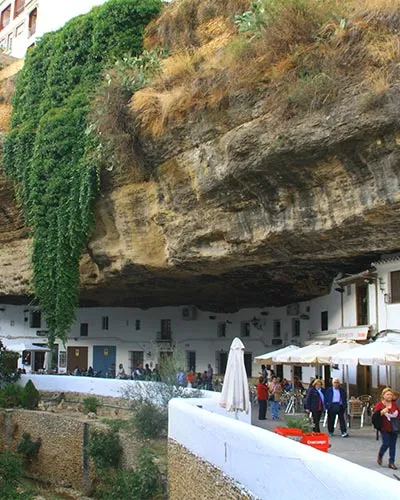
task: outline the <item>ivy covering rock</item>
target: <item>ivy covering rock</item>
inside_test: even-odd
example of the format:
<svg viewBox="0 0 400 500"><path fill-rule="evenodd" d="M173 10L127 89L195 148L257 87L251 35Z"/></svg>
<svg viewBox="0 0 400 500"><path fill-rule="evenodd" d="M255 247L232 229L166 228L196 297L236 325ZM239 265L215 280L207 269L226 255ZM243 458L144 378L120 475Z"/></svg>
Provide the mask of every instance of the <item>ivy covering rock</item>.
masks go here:
<svg viewBox="0 0 400 500"><path fill-rule="evenodd" d="M19 199L24 209L27 224L31 226L34 238L32 260L33 274L32 287L45 316L49 332L49 343L53 344L57 337L64 341L74 318L79 296L79 261L93 223L93 202L99 187L100 160L99 143L88 118L92 101L105 70L126 54L133 56L141 53L144 28L161 8L161 0L111 0L87 14L73 19L57 32L46 34L28 54L17 82L13 105L11 128L4 145L4 166L6 173L16 181Z"/></svg>

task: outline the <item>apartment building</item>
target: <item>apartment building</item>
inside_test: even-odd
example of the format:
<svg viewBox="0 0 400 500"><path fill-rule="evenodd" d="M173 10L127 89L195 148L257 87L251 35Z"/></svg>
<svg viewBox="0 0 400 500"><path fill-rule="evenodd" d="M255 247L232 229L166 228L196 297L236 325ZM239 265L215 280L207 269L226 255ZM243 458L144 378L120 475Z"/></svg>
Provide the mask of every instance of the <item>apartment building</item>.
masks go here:
<svg viewBox="0 0 400 500"><path fill-rule="evenodd" d="M87 13L92 7L103 4L107 0L72 0L55 2L54 0L0 0L0 46L5 53L16 58L23 58L26 52L30 47L34 46L37 40L45 33L56 30L62 26L69 20L74 17L81 14Z"/></svg>

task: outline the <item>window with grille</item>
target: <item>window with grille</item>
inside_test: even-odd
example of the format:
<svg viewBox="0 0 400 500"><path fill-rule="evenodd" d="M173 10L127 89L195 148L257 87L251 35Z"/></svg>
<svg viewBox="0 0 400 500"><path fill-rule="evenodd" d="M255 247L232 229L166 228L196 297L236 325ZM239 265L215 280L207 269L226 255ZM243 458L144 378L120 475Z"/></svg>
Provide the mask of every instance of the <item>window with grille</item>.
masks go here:
<svg viewBox="0 0 400 500"><path fill-rule="evenodd" d="M250 335L250 323L248 322L241 322L240 329L241 327L241 337L249 337Z"/></svg>
<svg viewBox="0 0 400 500"><path fill-rule="evenodd" d="M219 338L226 337L226 323L224 322L219 322L217 325L217 335Z"/></svg>
<svg viewBox="0 0 400 500"><path fill-rule="evenodd" d="M169 319L162 319L161 322L161 339L164 340L170 340L172 339L171 320Z"/></svg>
<svg viewBox="0 0 400 500"><path fill-rule="evenodd" d="M390 273L391 295L391 302L394 303L399 303L400 301L400 271L394 271Z"/></svg>
<svg viewBox="0 0 400 500"><path fill-rule="evenodd" d="M31 310L29 314L29 324L30 328L41 328L41 311L39 310Z"/></svg>
<svg viewBox="0 0 400 500"><path fill-rule="evenodd" d="M141 320L136 320L135 323L135 330L137 330L137 331L141 329Z"/></svg>
<svg viewBox="0 0 400 500"><path fill-rule="evenodd" d="M108 330L109 328L109 317L107 316L103 316L102 319L102 330Z"/></svg>
<svg viewBox="0 0 400 500"><path fill-rule="evenodd" d="M187 351L186 353L187 367L186 365L187 371L193 370L195 373L196 369L196 352L194 351Z"/></svg>
<svg viewBox="0 0 400 500"><path fill-rule="evenodd" d="M292 321L292 336L295 337L300 336L300 319L297 318L293 318Z"/></svg>
<svg viewBox="0 0 400 500"><path fill-rule="evenodd" d="M273 337L276 338L280 338L281 336L281 320L274 320L273 323Z"/></svg>
<svg viewBox="0 0 400 500"><path fill-rule="evenodd" d="M36 32L37 16L37 8L34 8L29 15L28 28L28 32L29 36L31 36Z"/></svg>
<svg viewBox="0 0 400 500"><path fill-rule="evenodd" d="M81 323L80 326L80 336L88 336L88 323Z"/></svg>
<svg viewBox="0 0 400 500"><path fill-rule="evenodd" d="M325 331L328 330L328 311L322 311L321 314L321 331Z"/></svg>

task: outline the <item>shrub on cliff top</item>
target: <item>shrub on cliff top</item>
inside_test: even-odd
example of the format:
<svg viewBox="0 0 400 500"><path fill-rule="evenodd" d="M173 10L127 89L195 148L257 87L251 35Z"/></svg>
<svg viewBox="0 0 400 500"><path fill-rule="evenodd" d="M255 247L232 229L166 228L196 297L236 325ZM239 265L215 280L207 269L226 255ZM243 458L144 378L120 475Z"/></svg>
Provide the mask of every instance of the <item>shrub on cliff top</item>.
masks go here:
<svg viewBox="0 0 400 500"><path fill-rule="evenodd" d="M93 203L99 184L99 158L98 143L88 124L88 110L104 69L126 53L136 55L141 51L144 26L158 13L162 0L111 0L86 14L73 19L57 32L45 34L34 49L28 52L24 66L18 78L14 98L11 128L4 145L4 165L6 173L17 182L19 198L23 205L27 223L33 229L32 285L46 318L51 345L57 336L65 342L67 332L74 319L79 293L79 261L93 223Z"/></svg>
<svg viewBox="0 0 400 500"><path fill-rule="evenodd" d="M21 406L22 397L23 391L22 387L14 383L10 384L4 385L4 387L0 389L0 407L5 408L13 408Z"/></svg>
<svg viewBox="0 0 400 500"><path fill-rule="evenodd" d="M7 384L14 382L20 377L16 369L17 361L19 357L19 354L15 352L9 351L4 347L0 340L0 388Z"/></svg>
<svg viewBox="0 0 400 500"><path fill-rule="evenodd" d="M38 404L40 400L40 394L31 380L28 381L23 389L21 397L21 403L23 408L32 410L37 408Z"/></svg>

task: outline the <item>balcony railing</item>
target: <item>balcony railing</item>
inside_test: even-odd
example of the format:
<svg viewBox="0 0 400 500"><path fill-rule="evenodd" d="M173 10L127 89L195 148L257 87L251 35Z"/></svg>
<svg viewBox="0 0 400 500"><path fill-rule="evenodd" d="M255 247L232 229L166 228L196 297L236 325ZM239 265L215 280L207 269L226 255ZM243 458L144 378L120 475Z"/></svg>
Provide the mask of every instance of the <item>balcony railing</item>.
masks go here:
<svg viewBox="0 0 400 500"><path fill-rule="evenodd" d="M168 343L172 342L172 332L157 332L156 337L156 341L161 343L164 342Z"/></svg>

